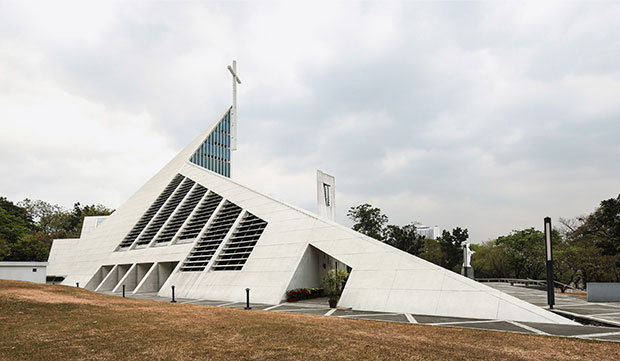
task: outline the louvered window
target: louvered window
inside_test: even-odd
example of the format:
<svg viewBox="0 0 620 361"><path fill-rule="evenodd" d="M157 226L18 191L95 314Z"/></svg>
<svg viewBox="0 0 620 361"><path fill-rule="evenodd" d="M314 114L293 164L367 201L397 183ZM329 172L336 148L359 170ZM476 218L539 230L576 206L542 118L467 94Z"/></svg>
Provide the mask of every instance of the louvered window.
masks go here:
<svg viewBox="0 0 620 361"><path fill-rule="evenodd" d="M215 271L230 271L241 270L267 225L265 221L248 212L245 215L232 236L228 241L225 247L219 255L212 269Z"/></svg>
<svg viewBox="0 0 620 361"><path fill-rule="evenodd" d="M176 211L161 233L160 232L155 241L158 244L170 242L196 206L203 196L208 190L200 185L196 185Z"/></svg>
<svg viewBox="0 0 620 361"><path fill-rule="evenodd" d="M185 178L181 175L177 174L143 215L119 245L120 250L130 247L134 241L140 234L155 215L181 182Z"/></svg>
<svg viewBox="0 0 620 361"><path fill-rule="evenodd" d="M196 211L192 216L188 223L181 232L178 242L179 243L187 242L196 238L223 198L215 193L212 192L207 195L207 198L200 203Z"/></svg>
<svg viewBox="0 0 620 361"><path fill-rule="evenodd" d="M194 247L190 254L182 266L181 271L203 271L226 236L242 209L234 204L227 201L219 211L215 219Z"/></svg>
<svg viewBox="0 0 620 361"><path fill-rule="evenodd" d="M187 194L194 184L195 182L188 178L187 177L184 181L166 203L141 235L137 238L136 245L139 246L146 245L150 243L153 238L161 228L179 204Z"/></svg>

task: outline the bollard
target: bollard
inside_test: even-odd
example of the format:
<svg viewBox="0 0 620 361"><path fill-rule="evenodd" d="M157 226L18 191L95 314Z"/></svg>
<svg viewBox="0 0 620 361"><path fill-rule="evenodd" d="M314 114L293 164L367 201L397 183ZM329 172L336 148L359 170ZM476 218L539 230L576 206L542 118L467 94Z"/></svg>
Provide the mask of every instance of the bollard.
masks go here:
<svg viewBox="0 0 620 361"><path fill-rule="evenodd" d="M172 298L171 303L176 303L175 296L175 286L173 285L171 286L172 290Z"/></svg>
<svg viewBox="0 0 620 361"><path fill-rule="evenodd" d="M246 288L246 305L245 309L248 310L250 310L251 309L250 304L250 288Z"/></svg>
<svg viewBox="0 0 620 361"><path fill-rule="evenodd" d="M79 282L76 282L76 287L79 288Z"/></svg>
<svg viewBox="0 0 620 361"><path fill-rule="evenodd" d="M122 288L122 297L125 298L125 286L123 283Z"/></svg>

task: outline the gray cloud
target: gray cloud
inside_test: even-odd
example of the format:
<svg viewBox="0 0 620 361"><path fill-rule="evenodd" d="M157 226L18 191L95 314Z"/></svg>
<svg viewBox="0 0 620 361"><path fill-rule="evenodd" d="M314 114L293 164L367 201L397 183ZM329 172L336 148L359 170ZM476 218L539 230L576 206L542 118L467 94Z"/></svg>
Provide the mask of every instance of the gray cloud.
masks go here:
<svg viewBox="0 0 620 361"><path fill-rule="evenodd" d="M619 5L615 3L375 3L369 2L306 6L276 2L252 3L162 3L100 4L95 9L79 3L62 3L66 7L35 8L17 3L0 4L0 105L4 108L1 165L5 176L0 185L8 197L16 201L26 196L68 204L75 201L100 202L116 208L171 156L226 109L230 102L230 78L224 66L236 57L243 82L240 88L240 149L235 155L235 178L303 208L314 209L314 169L320 168L337 176L339 220L346 223L346 208L368 201L382 208L395 224L416 221L450 227L468 227L474 241L486 240L516 228L539 226L544 215L569 217L589 212L603 199L617 195L620 172L613 166L620 155L617 95L620 91Z"/></svg>

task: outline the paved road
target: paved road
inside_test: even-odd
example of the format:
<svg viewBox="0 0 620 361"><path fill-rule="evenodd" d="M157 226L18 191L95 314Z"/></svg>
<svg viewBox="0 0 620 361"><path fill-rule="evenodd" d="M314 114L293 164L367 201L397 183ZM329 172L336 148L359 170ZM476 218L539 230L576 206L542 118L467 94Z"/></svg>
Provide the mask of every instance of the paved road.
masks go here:
<svg viewBox="0 0 620 361"><path fill-rule="evenodd" d="M586 319L601 323L620 327L620 302L589 302L585 299L567 294L555 294L555 304L554 309L561 314L577 316ZM487 285L533 304L547 309L547 294L545 290L516 286L511 286L507 283L487 283Z"/></svg>
<svg viewBox="0 0 620 361"><path fill-rule="evenodd" d="M620 342L620 328L612 327L559 325L539 323L445 317L411 314L361 311L346 309L330 309L325 300L324 302L313 300L309 302L285 303L276 305L260 304L251 304L252 309L273 312L302 314L329 317L347 318L378 321L433 325L443 327L451 327L509 332L528 334L535 334L568 337L606 341ZM511 294L516 297L524 299L540 306L546 306L546 298L541 299L540 295L530 289L522 289L508 284L495 287ZM177 299L178 303L194 304L243 309L246 304L211 300ZM558 297L558 308L574 310L584 309L588 310L591 306L584 300L563 299L564 297ZM137 295L127 295L133 298L170 302L169 298L159 297L155 294L141 294ZM620 314L620 305L615 304L613 310ZM597 305L603 307L613 307L607 306Z"/></svg>

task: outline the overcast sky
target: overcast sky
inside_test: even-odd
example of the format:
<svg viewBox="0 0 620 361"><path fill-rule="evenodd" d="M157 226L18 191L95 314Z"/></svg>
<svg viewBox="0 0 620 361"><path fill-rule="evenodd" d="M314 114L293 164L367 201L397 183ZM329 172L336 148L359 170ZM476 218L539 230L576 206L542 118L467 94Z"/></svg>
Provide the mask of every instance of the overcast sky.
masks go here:
<svg viewBox="0 0 620 361"><path fill-rule="evenodd" d="M338 221L349 226L346 209L366 202L381 208L395 225L416 221L445 228L468 227L472 241L479 242L525 227L542 227L543 217L572 217L591 212L600 201L620 194L620 2L539 2L305 2L310 5L261 1L235 2L132 2L0 1L0 194L15 202L27 197L71 207L74 202L118 207L198 133L210 125L231 103L231 79L226 67L235 58L243 84L239 88L239 149L234 155L233 178L253 188L315 212L316 168L336 176Z"/></svg>

